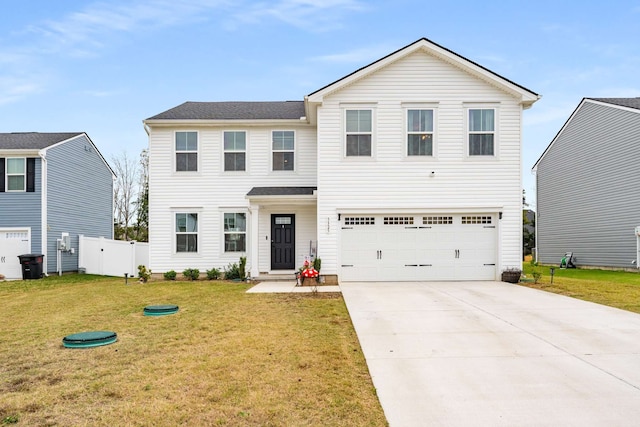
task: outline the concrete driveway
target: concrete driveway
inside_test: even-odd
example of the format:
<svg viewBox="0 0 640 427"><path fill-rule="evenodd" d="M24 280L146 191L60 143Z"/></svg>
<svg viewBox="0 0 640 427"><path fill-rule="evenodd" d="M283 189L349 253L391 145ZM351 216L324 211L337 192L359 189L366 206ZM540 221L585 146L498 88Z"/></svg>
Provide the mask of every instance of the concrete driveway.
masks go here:
<svg viewBox="0 0 640 427"><path fill-rule="evenodd" d="M348 283L340 286L358 336L381 403L391 427L422 426L640 426L640 315L502 282L453 282L449 283Z"/></svg>

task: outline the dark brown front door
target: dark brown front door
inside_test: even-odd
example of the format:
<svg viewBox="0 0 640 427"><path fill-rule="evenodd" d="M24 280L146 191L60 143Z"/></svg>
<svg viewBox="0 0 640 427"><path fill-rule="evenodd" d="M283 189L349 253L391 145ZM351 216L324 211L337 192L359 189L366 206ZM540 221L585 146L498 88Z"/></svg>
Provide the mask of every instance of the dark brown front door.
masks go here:
<svg viewBox="0 0 640 427"><path fill-rule="evenodd" d="M295 269L295 215L291 214L273 214L271 218L272 229L271 270L288 270Z"/></svg>

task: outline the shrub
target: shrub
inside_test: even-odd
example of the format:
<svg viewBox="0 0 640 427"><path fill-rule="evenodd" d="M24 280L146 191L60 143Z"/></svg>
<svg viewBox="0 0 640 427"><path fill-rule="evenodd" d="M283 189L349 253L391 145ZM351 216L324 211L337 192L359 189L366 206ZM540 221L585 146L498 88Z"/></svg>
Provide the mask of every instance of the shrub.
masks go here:
<svg viewBox="0 0 640 427"><path fill-rule="evenodd" d="M149 270L143 265L139 265L138 268L138 276L141 281L145 283L150 279L151 275L151 270Z"/></svg>
<svg viewBox="0 0 640 427"><path fill-rule="evenodd" d="M239 267L237 263L233 263L233 264L230 263L224 270L224 278L227 280L241 279L241 276Z"/></svg>
<svg viewBox="0 0 640 427"><path fill-rule="evenodd" d="M221 274L220 270L219 270L214 267L214 268L211 269L206 271L206 276L208 280L216 280L220 278Z"/></svg>
<svg viewBox="0 0 640 427"><path fill-rule="evenodd" d="M542 276L542 274L540 271L536 270L535 269L532 273L534 279L534 283L537 284Z"/></svg>
<svg viewBox="0 0 640 427"><path fill-rule="evenodd" d="M315 258L313 262L313 267L316 271L320 272L321 268L321 259L319 258Z"/></svg>
<svg viewBox="0 0 640 427"><path fill-rule="evenodd" d="M200 273L198 269L196 269L188 268L183 271L183 276L188 279L192 281L197 280L199 279L199 275Z"/></svg>
<svg viewBox="0 0 640 427"><path fill-rule="evenodd" d="M240 257L239 266L239 278L241 279L245 279L246 277L246 264L247 258L245 257Z"/></svg>
<svg viewBox="0 0 640 427"><path fill-rule="evenodd" d="M173 270L171 270L164 273L164 279L167 280L175 280L176 278L177 273Z"/></svg>

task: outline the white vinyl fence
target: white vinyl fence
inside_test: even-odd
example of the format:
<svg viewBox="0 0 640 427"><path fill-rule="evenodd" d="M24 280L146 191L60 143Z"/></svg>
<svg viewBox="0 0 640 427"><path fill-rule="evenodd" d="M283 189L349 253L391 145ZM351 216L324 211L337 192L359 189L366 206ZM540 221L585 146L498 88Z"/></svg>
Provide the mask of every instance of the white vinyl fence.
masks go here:
<svg viewBox="0 0 640 427"><path fill-rule="evenodd" d="M147 268L149 264L149 244L140 242L130 241L120 241L102 238L91 238L79 235L78 262L78 268L88 274L92 274L114 276L123 276L127 274L131 277L137 277L138 273L138 265L145 265Z"/></svg>

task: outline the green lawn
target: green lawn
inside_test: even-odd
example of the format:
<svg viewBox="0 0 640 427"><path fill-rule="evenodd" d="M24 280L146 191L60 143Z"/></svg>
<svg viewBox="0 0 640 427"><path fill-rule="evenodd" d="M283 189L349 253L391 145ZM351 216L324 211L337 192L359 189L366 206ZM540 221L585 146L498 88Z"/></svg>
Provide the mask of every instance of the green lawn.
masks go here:
<svg viewBox="0 0 640 427"><path fill-rule="evenodd" d="M129 425L156 426L194 425L233 426L385 426L386 422L343 300L339 294L246 294L247 284L202 281L154 282L124 285L124 280L86 275L71 275L32 281L0 282L0 303L3 309L0 329L0 424L99 426ZM111 345L85 349L69 349L62 346L62 338L67 335L94 330L108 330L118 333L118 341ZM178 314L156 317L143 316L144 306L174 303L180 307Z"/></svg>
<svg viewBox="0 0 640 427"><path fill-rule="evenodd" d="M634 312L640 313L640 273L636 272L586 269L560 269L556 266L554 270L553 284L551 284L550 266L540 266L534 268L543 274L537 285L532 282L520 282L523 285L606 305ZM533 278L532 274L534 267L529 263L523 263L523 273L528 278Z"/></svg>

